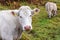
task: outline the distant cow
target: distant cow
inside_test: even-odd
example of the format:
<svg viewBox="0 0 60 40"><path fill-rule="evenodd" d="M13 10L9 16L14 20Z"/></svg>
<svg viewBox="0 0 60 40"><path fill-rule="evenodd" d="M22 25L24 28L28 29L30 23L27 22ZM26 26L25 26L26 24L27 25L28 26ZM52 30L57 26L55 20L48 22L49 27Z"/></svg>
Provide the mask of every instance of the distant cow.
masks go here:
<svg viewBox="0 0 60 40"><path fill-rule="evenodd" d="M22 6L18 9L20 10L4 10L0 11L0 38L2 38L2 40L15 40L20 36L21 37L22 32L25 31L30 31L32 28L32 17L35 12L39 12L39 10L40 9L36 8L33 10L28 6ZM17 16L14 15L15 13L16 15Z"/></svg>
<svg viewBox="0 0 60 40"><path fill-rule="evenodd" d="M47 2L45 5L49 18L51 18L51 16L56 16L57 14L57 5L56 4L51 2Z"/></svg>

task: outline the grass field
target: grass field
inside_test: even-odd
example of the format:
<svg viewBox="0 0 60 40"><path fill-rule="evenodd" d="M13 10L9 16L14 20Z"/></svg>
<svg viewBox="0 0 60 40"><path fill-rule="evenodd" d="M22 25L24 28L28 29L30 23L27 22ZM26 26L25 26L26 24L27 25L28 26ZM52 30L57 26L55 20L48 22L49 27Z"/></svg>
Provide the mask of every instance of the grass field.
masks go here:
<svg viewBox="0 0 60 40"><path fill-rule="evenodd" d="M52 19L48 19L47 14L47 13L44 6L39 6L37 7L41 10L38 14L34 15L32 19L33 19L32 26L33 26L33 30L29 32L23 32L21 40L60 40L60 10L58 10L57 14L59 14L55 17L50 18ZM21 5L29 5L32 9L36 7L36 5L29 4L25 3L21 3ZM0 6L1 11L3 9L9 9L9 8L5 6L1 7L3 6ZM59 2L58 4L57 2L58 8L60 8Z"/></svg>
<svg viewBox="0 0 60 40"><path fill-rule="evenodd" d="M27 32L24 39L24 36L23 37L22 35L22 40L60 40L60 11L59 9L57 13L59 14L55 17L50 18L52 19L48 19L47 14L47 13L44 6L38 6L38 9L39 7L41 11L40 12L40 13L33 16L33 20L32 25L33 25L33 29L28 35ZM32 9L36 7L36 5L29 5ZM59 2L58 4L57 2L58 8L60 8L59 6ZM24 33L23 33L23 35L26 34ZM26 5L25 2L24 4ZM23 5L23 4L22 3L22 5ZM27 3L27 5L28 5L28 4Z"/></svg>

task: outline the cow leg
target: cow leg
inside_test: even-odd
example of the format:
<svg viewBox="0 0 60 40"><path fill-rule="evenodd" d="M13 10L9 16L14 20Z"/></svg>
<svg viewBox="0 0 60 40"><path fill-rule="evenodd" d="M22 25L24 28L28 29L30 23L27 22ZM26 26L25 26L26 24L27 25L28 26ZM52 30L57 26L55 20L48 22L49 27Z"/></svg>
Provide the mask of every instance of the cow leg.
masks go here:
<svg viewBox="0 0 60 40"><path fill-rule="evenodd" d="M51 11L48 11L48 16L50 19L52 15Z"/></svg>
<svg viewBox="0 0 60 40"><path fill-rule="evenodd" d="M54 16L58 15L57 14L57 11L54 11Z"/></svg>
<svg viewBox="0 0 60 40"><path fill-rule="evenodd" d="M52 15L53 17L55 12L54 10L53 10L51 11Z"/></svg>

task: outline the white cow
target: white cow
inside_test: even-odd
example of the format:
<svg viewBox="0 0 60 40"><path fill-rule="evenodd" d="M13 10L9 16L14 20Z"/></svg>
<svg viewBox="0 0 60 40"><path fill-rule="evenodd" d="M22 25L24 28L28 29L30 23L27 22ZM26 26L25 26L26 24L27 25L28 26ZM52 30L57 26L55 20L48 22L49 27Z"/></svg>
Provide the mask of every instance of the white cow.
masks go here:
<svg viewBox="0 0 60 40"><path fill-rule="evenodd" d="M18 9L20 10L4 10L0 11L0 38L2 38L2 40L16 40L20 35L20 38L23 31L28 31L32 29L32 16L34 13L35 12L39 12L39 10L40 9L36 8L33 10L28 6L22 6ZM12 15L14 14L18 15L16 16Z"/></svg>
<svg viewBox="0 0 60 40"><path fill-rule="evenodd" d="M57 5L56 4L51 2L47 2L45 5L49 18L51 18L51 16L56 16L57 14Z"/></svg>

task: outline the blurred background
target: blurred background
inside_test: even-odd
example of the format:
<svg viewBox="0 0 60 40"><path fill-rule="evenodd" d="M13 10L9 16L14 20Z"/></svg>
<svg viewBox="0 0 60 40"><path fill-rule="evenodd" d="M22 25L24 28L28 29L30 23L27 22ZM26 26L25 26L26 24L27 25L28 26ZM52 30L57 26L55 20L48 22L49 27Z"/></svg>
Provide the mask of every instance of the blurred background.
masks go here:
<svg viewBox="0 0 60 40"><path fill-rule="evenodd" d="M32 9L37 7L38 8L41 10L38 14L34 15L32 19L33 19L32 26L33 26L33 30L29 32L23 32L21 40L60 40L60 0L0 0L0 10L4 10L13 9L19 9L20 6L26 5L31 7ZM47 15L48 17L45 7L46 2L52 2L56 3L58 8L57 15L57 16L50 19L48 19Z"/></svg>

